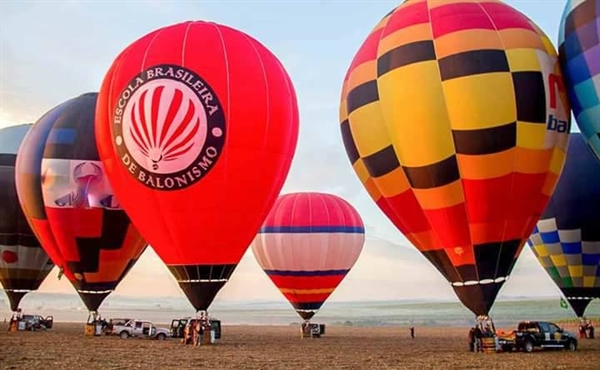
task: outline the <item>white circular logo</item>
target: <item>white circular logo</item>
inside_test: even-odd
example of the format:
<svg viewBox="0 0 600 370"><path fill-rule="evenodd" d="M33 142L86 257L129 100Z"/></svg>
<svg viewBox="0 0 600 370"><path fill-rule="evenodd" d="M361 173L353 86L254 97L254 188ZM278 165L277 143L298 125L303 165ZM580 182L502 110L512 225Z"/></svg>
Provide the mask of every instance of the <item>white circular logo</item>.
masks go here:
<svg viewBox="0 0 600 370"><path fill-rule="evenodd" d="M176 173L186 168L197 158L205 143L207 134L207 121L206 112L197 95L192 92L190 88L179 81L162 79L149 82L136 91L131 97L124 111L123 122L123 141L135 161L146 170L159 174Z"/></svg>
<svg viewBox="0 0 600 370"><path fill-rule="evenodd" d="M225 138L225 118L223 110L215 93L197 74L186 68L174 65L157 65L149 68L134 77L121 93L116 104L112 123L114 141L122 163L137 180L154 189L173 190L184 188L196 182L213 167L220 154Z"/></svg>

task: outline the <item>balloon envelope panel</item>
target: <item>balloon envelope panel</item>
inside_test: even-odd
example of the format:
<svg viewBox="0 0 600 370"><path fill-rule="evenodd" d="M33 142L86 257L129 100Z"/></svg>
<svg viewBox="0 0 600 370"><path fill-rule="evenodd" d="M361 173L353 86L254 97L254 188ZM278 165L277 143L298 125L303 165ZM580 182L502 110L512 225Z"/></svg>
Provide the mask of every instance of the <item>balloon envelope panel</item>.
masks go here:
<svg viewBox="0 0 600 370"><path fill-rule="evenodd" d="M572 133L566 163L562 174L555 191L549 203L528 242L542 266L561 290L578 316L582 316L591 299L600 298L600 163L587 145L584 136L579 133Z"/></svg>
<svg viewBox="0 0 600 370"><path fill-rule="evenodd" d="M600 159L600 0L567 0L561 20L559 35L559 51L561 66L564 74L567 89L576 121L581 131L597 157Z"/></svg>
<svg viewBox="0 0 600 370"><path fill-rule="evenodd" d="M28 224L19 202L15 184L15 166L18 149L23 139L31 128L31 123L0 129L0 282L9 298L12 310L16 311L23 296L28 292L37 290L54 266L52 262Z"/></svg>
<svg viewBox="0 0 600 370"><path fill-rule="evenodd" d="M346 151L356 173L368 192L385 214L451 283L460 300L475 314L487 314L552 193L563 166L570 127L569 106L554 47L545 34L525 16L504 3L492 0L470 1L442 1L408 0L385 16L366 39L353 60L344 81L340 110L341 131Z"/></svg>

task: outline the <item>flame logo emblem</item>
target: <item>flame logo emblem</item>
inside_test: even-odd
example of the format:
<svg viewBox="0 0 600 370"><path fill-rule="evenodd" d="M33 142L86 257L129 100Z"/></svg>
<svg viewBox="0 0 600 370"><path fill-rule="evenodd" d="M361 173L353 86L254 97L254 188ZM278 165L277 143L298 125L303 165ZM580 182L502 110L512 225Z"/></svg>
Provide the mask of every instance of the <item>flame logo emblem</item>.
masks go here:
<svg viewBox="0 0 600 370"><path fill-rule="evenodd" d="M142 91L139 100L133 104L130 115L131 123L130 132L131 136L143 155L149 159L153 170L157 171L162 161L172 161L186 154L193 146L200 127L200 121L197 110L202 108L201 104L196 104L179 89L175 88L167 90L168 86L158 86L152 91L146 90ZM170 100L170 104L163 104L163 96Z"/></svg>
<svg viewBox="0 0 600 370"><path fill-rule="evenodd" d="M151 66L135 75L120 91L114 102L114 114L111 122L114 147L123 166L138 182L152 189L164 191L184 189L203 179L216 164L225 147L227 127L226 111L222 105L216 91L196 71L176 64L161 64Z"/></svg>
<svg viewBox="0 0 600 370"><path fill-rule="evenodd" d="M128 148L138 150L132 150L132 155L141 166L156 173L167 173L177 171L188 166L198 155L203 146L206 139L206 112L198 96L189 91L188 87L177 81L163 79L150 82L136 92L126 110L124 123L129 123L123 128L125 142Z"/></svg>

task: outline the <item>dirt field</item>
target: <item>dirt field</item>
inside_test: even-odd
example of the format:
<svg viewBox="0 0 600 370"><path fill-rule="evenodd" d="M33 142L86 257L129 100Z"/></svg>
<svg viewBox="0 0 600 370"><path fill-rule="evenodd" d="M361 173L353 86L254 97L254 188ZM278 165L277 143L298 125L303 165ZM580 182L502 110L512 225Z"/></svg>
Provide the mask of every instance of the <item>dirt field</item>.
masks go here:
<svg viewBox="0 0 600 370"><path fill-rule="evenodd" d="M117 337L83 337L83 324L55 323L55 328L46 332L27 332L7 333L7 324L0 324L0 369L85 369L183 369L205 367L214 369L438 369L597 369L600 362L600 339L580 341L578 352L548 351L529 354L519 353L500 353L494 354L468 353L466 339L467 329L453 328L416 328L416 339L411 339L407 328L369 328L327 327L326 336L318 339L300 339L299 328L282 326L266 327L238 326L223 327L223 337L218 345L198 347L184 346L175 340L157 341L131 338L123 340Z"/></svg>

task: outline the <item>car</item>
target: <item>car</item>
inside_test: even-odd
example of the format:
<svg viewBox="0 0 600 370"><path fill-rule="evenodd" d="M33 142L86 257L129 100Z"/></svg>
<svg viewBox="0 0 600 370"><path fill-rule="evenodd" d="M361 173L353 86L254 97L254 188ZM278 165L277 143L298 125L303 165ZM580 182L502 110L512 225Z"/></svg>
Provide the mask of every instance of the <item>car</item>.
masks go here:
<svg viewBox="0 0 600 370"><path fill-rule="evenodd" d="M184 336L184 330L186 326L186 325L190 319L192 318L188 317L187 318L177 319L173 319L171 324L170 331L170 336L173 338L183 338Z"/></svg>
<svg viewBox="0 0 600 370"><path fill-rule="evenodd" d="M25 330L31 330L29 331L51 329L53 325L53 317L49 316L45 318L40 315L34 315L26 314L21 317L20 321L25 322Z"/></svg>
<svg viewBox="0 0 600 370"><path fill-rule="evenodd" d="M577 350L578 342L577 337L573 333L566 331L554 323L543 321L523 321L518 324L517 329L507 335L498 337L498 345L505 351L521 350L525 352L531 352L536 348L559 348L573 351Z"/></svg>
<svg viewBox="0 0 600 370"><path fill-rule="evenodd" d="M160 340L164 340L170 337L170 333L168 329L160 327L156 327L151 321L135 320L131 319L125 323L121 321L115 321L110 332L113 335L117 335L122 339L126 339L129 337L143 337Z"/></svg>

